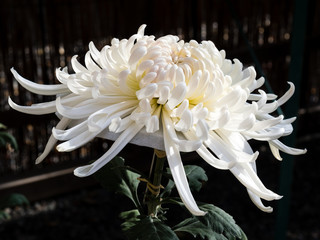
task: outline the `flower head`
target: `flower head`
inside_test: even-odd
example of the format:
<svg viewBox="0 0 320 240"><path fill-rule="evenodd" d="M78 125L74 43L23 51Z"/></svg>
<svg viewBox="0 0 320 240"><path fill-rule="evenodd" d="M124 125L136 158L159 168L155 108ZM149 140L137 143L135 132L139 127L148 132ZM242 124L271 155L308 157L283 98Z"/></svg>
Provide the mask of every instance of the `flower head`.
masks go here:
<svg viewBox="0 0 320 240"><path fill-rule="evenodd" d="M272 211L271 207L265 207L260 199L271 200L282 198L265 187L256 174L256 160L259 152L254 152L247 141L251 139L268 141L273 155L281 161L279 150L291 154L302 154L306 151L287 147L277 139L289 134L293 131L291 124L296 118L285 119L282 115L275 117L271 114L291 97L294 91L294 85L289 83L290 89L279 99L273 94L268 94L259 88L265 83L263 78L256 79L256 73L253 67L243 69L242 63L236 59L232 61L225 58L225 51L219 51L210 40L199 43L195 41L185 42L176 36L168 35L157 39L153 36L144 35L145 25L142 25L136 34L127 39L120 40L114 39L99 52L91 41L85 60L85 66L81 65L75 56L70 60L75 73L68 73L66 68L56 70L56 75L61 84L53 85L40 85L25 79L12 69L15 78L24 87L33 93L45 95L57 95L56 100L29 106L18 106L9 97L9 104L14 109L31 114L44 114L57 112L61 120L52 130L52 134L44 151L35 162L39 163L43 160L58 141L62 141L57 147L58 151L73 151L98 136L114 136L115 141L108 151L93 163L75 169L74 174L80 177L91 175L111 160L136 136L143 132L144 136L160 136L161 143L146 141L141 144L165 150L171 171L180 196L188 209L195 215L205 214L198 207L191 193L180 156L180 152L196 151L206 162L218 169L228 169L247 188L250 198L263 211Z"/></svg>

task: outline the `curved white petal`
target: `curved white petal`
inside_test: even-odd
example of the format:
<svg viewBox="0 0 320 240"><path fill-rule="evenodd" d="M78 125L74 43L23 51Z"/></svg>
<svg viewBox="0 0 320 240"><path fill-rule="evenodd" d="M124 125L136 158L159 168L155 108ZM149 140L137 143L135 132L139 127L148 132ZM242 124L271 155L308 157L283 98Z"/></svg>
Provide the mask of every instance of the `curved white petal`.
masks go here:
<svg viewBox="0 0 320 240"><path fill-rule="evenodd" d="M135 94L135 93L134 89L130 88L128 84L127 83L127 79L129 74L131 73L130 70L126 69L126 70L120 72L118 76L119 80L119 89L125 94L123 95L134 96Z"/></svg>
<svg viewBox="0 0 320 240"><path fill-rule="evenodd" d="M288 154L295 155L299 155L304 154L308 151L305 149L298 149L289 147L284 144L278 140L273 140L269 141L270 144L282 151Z"/></svg>
<svg viewBox="0 0 320 240"><path fill-rule="evenodd" d="M109 114L106 114L107 108L104 109L101 109L104 111L99 111L93 114L88 118L87 125L87 129L70 139L69 140L62 143L57 146L57 150L61 152L66 152L72 151L78 148L92 140L95 137L104 130L110 125L113 118L121 117L126 114L130 113L132 110L132 108L118 109L113 109L113 111L110 110Z"/></svg>
<svg viewBox="0 0 320 240"><path fill-rule="evenodd" d="M45 103L35 104L34 104L30 106L22 106L17 104L13 102L11 98L9 96L8 101L8 105L9 103L10 107L20 112L27 113L27 114L40 115L46 114L53 113L56 111L56 105L55 101Z"/></svg>
<svg viewBox="0 0 320 240"><path fill-rule="evenodd" d="M230 113L226 107L224 107L218 111L214 112L213 114L209 114L209 116L207 122L208 125L210 130L213 130L223 128L230 120ZM210 116L211 115L213 116Z"/></svg>
<svg viewBox="0 0 320 240"><path fill-rule="evenodd" d="M257 121L254 125L250 130L251 131L258 131L266 129L271 127L277 125L282 122L283 118L283 115L278 116L278 117L265 120Z"/></svg>
<svg viewBox="0 0 320 240"><path fill-rule="evenodd" d="M67 67L64 67L61 71L61 68L56 68L56 69L55 73L58 80L60 82L63 84L67 84L69 76L68 72L67 71Z"/></svg>
<svg viewBox="0 0 320 240"><path fill-rule="evenodd" d="M101 66L101 62L100 61L101 55L99 51L97 49L92 41L89 44L89 51L94 61Z"/></svg>
<svg viewBox="0 0 320 240"><path fill-rule="evenodd" d="M132 53L128 61L128 64L132 66L132 65L136 65L136 64L139 60L140 59L147 53L147 48L143 46L140 47L135 49Z"/></svg>
<svg viewBox="0 0 320 240"><path fill-rule="evenodd" d="M93 163L85 166L79 167L74 170L74 174L79 177L85 177L90 175L96 172L97 171L115 157L125 146L137 133L141 130L142 126L139 126L134 123L133 123L120 135L107 152Z"/></svg>
<svg viewBox="0 0 320 240"><path fill-rule="evenodd" d="M282 137L285 132L285 129L283 128L272 128L274 129L270 129L270 131L263 130L257 131L246 131L245 134L247 136L257 140L264 141L268 141L277 139L281 137Z"/></svg>
<svg viewBox="0 0 320 240"><path fill-rule="evenodd" d="M52 134L49 139L42 154L35 160L35 163L38 164L43 161L46 156L47 158L47 156L53 148L57 141L58 140L54 138L53 134ZM70 122L70 120L66 118L62 118L58 124L56 126L57 129L65 129L68 125Z"/></svg>
<svg viewBox="0 0 320 240"><path fill-rule="evenodd" d="M78 103L78 104L82 104L82 106L77 107L77 106L70 107L62 105L61 99L59 96L56 100L56 108L59 113L63 116L72 119L81 119L87 117L93 113L97 111L102 108L103 105L100 102L100 104L90 99L84 101L88 103L88 105L83 105L83 102L82 103L80 99Z"/></svg>
<svg viewBox="0 0 320 240"><path fill-rule="evenodd" d="M249 190L247 190L250 198L255 205L261 210L265 212L270 213L273 211L273 208L269 206L267 207L263 204L260 198L251 191Z"/></svg>
<svg viewBox="0 0 320 240"><path fill-rule="evenodd" d="M205 215L205 212L201 211L198 207L194 199L190 190L189 186L181 159L178 147L171 138L168 132L168 128L167 130L164 126L163 130L165 150L171 172L176 186L179 194L182 200L189 211L193 214L197 216L201 216ZM165 120L166 116L162 116L163 125L166 125Z"/></svg>
<svg viewBox="0 0 320 240"><path fill-rule="evenodd" d="M187 91L185 83L179 83L173 90L171 93L171 95L167 103L166 104L167 107L171 110L183 101L185 97L185 95Z"/></svg>
<svg viewBox="0 0 320 240"><path fill-rule="evenodd" d="M167 130L166 131L166 134L170 137L170 141L174 142L178 147L179 149L179 151L185 152L189 152L197 150L202 144L202 142L201 141L197 139L192 141L186 140L180 140L177 135L172 122L169 115L166 111L163 111L162 114L162 121L163 129Z"/></svg>
<svg viewBox="0 0 320 240"><path fill-rule="evenodd" d="M15 69L11 67L11 71L14 76L15 79L25 88L31 92L42 95L55 95L63 93L69 92L69 90L67 86L63 84L52 85L48 85L38 84L28 80L19 75Z"/></svg>
<svg viewBox="0 0 320 240"><path fill-rule="evenodd" d="M247 152L240 151L234 148L228 147L228 143L225 142L220 136L213 132L211 132L208 139L204 142L206 147L207 147L220 159L227 162L231 162L234 165L238 163L245 163L254 162L258 156L258 152L251 154L245 153Z"/></svg>
<svg viewBox="0 0 320 240"><path fill-rule="evenodd" d="M256 120L255 115L251 113L249 116L243 116L242 119L233 118L231 114L230 119L224 126L224 129L232 131L238 131L240 132L248 130L253 128L254 125Z"/></svg>
<svg viewBox="0 0 320 240"><path fill-rule="evenodd" d="M279 149L273 145L269 142L269 146L271 151L273 155L277 160L282 161L282 157L281 157Z"/></svg>
<svg viewBox="0 0 320 240"><path fill-rule="evenodd" d="M69 140L75 137L80 133L85 131L87 128L87 120L85 120L68 129L64 130L65 129L60 129L56 127L55 126L52 130L52 134L57 140L64 141Z"/></svg>
<svg viewBox="0 0 320 240"><path fill-rule="evenodd" d="M189 130L193 125L193 115L191 111L187 109L186 109L181 116L179 121L174 126L177 131L184 132Z"/></svg>
<svg viewBox="0 0 320 240"><path fill-rule="evenodd" d="M247 164L247 169L243 168L243 166L236 166L230 169L230 170L233 174L247 189L251 191L256 195L266 200L276 200L281 198L282 197L272 192L265 187L260 180L253 171L252 168L248 173L247 171L249 168Z"/></svg>
<svg viewBox="0 0 320 240"><path fill-rule="evenodd" d="M71 58L71 62L73 70L77 73L85 73L90 74L90 71L79 63L77 59L77 57L79 56L75 55Z"/></svg>
<svg viewBox="0 0 320 240"><path fill-rule="evenodd" d="M136 94L137 98L140 100L144 98L149 98L153 96L153 95L156 91L158 86L156 85L158 84L149 84L149 85L137 91Z"/></svg>
<svg viewBox="0 0 320 240"><path fill-rule="evenodd" d="M201 145L201 147L196 150L199 155L208 163L212 166L218 169L224 170L228 170L229 169L235 165L235 162L230 162L221 160L217 158L203 145ZM198 139L194 133L190 132L187 132L183 134L190 140Z"/></svg>
<svg viewBox="0 0 320 240"><path fill-rule="evenodd" d="M91 56L90 51L88 51L85 56L85 64L90 73L96 71L100 71L101 69L93 60Z"/></svg>
<svg viewBox="0 0 320 240"><path fill-rule="evenodd" d="M60 152L69 152L74 150L82 146L92 140L98 133L94 133L87 131L85 131L80 133L75 137L73 138L58 145L57 145L56 149Z"/></svg>
<svg viewBox="0 0 320 240"><path fill-rule="evenodd" d="M294 93L295 89L295 87L293 83L292 82L288 82L288 83L290 86L289 90L279 99L277 101L279 106L283 105L286 102L291 98Z"/></svg>

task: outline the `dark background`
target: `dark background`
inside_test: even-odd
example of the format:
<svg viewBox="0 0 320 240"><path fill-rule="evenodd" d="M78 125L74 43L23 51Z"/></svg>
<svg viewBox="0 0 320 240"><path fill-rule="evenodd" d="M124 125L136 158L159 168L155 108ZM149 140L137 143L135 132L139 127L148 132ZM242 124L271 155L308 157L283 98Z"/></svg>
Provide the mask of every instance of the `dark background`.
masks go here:
<svg viewBox="0 0 320 240"><path fill-rule="evenodd" d="M6 100L10 94L16 103L25 105L50 99L28 93L13 80L10 70L12 66L23 76L36 82L50 84L55 83L54 71L58 67L68 66L73 55L84 56L89 42L93 41L99 50L113 38L129 38L143 22L147 24L146 34L159 36L173 33L186 40L212 40L219 49L225 49L229 59L237 58L246 65L262 66L262 71L258 72L258 77L264 72L274 92L280 96L288 89L287 81L297 76L298 86L296 96L285 105L282 110L298 117L295 127L296 131L290 141L299 147L308 149L308 154L292 159L285 155L282 163L274 159L264 143L252 143L261 152L258 162L259 175L267 187L277 192L281 187L280 175L286 176L288 184L285 188L293 191L279 201L270 203L276 210L271 214L263 213L252 204L244 188L230 173L214 169L203 163L193 154L184 156L186 163L201 164L209 176L209 181L196 199L201 199L219 206L232 215L250 239L281 239L279 233L278 213L284 212L278 206L278 202L290 203L288 225L285 234L287 239L320 239L319 218L319 163L318 159L320 128L319 123L320 51L319 0L307 1L306 25L301 16L296 14L300 1L276 1L246 0L242 1L202 0L127 1L43 0L2 0L0 7L0 122L5 124L18 141L20 148L18 154L1 149L0 176L0 197L12 192L20 192L26 195L31 202L31 207L41 214L33 215L25 213L8 222L0 223L0 239L120 239L118 211L126 209L126 202L113 194L103 192L93 178L79 179L72 175L72 169L102 154L108 148L108 142L99 139L72 153L51 153L42 165L34 165L34 160L43 149L53 127L57 121L55 115L31 116L10 110ZM128 146L121 154L135 167L147 171L152 153L147 149ZM300 32L305 31L304 38L298 45L291 41L294 37L294 21L301 23ZM290 70L295 59L302 60L301 69ZM259 62L255 61L249 51L254 52ZM293 54L295 49L301 49L301 54ZM243 30L243 38L239 24ZM292 108L297 110L292 114Z"/></svg>

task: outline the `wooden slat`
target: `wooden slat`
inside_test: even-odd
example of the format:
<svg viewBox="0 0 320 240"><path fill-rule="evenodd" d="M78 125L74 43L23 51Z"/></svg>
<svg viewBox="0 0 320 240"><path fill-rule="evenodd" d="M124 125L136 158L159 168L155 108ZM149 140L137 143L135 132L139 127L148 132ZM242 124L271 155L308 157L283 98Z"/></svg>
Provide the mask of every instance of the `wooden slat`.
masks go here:
<svg viewBox="0 0 320 240"><path fill-rule="evenodd" d="M83 178L79 178L73 175L73 168L66 168L68 169L59 170L48 173L40 174L33 176L20 178L16 180L12 180L0 184L0 196L8 195L14 193L20 193L26 196L29 201L34 201L43 199L51 197L72 191L83 188L98 185L97 181L92 177Z"/></svg>

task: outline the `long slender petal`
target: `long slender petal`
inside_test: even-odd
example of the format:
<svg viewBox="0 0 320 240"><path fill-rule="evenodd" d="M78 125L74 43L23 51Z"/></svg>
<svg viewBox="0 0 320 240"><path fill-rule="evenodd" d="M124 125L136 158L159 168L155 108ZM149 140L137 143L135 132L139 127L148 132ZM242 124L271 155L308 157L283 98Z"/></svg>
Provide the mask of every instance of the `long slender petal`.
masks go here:
<svg viewBox="0 0 320 240"><path fill-rule="evenodd" d="M30 106L22 106L17 104L13 102L11 98L9 96L8 101L8 105L9 103L10 107L20 112L36 115L41 115L45 114L54 113L56 110L55 101L46 103L34 104Z"/></svg>
<svg viewBox="0 0 320 240"><path fill-rule="evenodd" d="M191 193L189 186L184 169L182 163L178 148L170 136L171 135L167 132L171 130L166 128L165 118L169 117L165 115L161 118L164 126L163 130L165 149L168 161L173 178L178 190L180 196L185 205L189 211L193 214L197 216L201 216L205 215L205 212L201 211L198 207Z"/></svg>
<svg viewBox="0 0 320 240"><path fill-rule="evenodd" d="M110 113L109 115L101 114L100 112L95 114L88 119L88 126L87 130L84 131L69 140L62 143L57 146L57 150L61 152L67 152L72 151L80 147L90 141L110 125L112 119L114 118L121 117L122 115L127 113L131 111L131 109L125 109L112 113L114 114ZM95 118L95 121L90 119ZM94 131L91 129L94 128Z"/></svg>
<svg viewBox="0 0 320 240"><path fill-rule="evenodd" d="M36 164L38 164L44 160L45 158L50 152L53 148L56 143L57 143L57 139L51 134L51 135L47 143L43 152L35 161ZM70 122L70 120L66 118L62 118L58 124L56 126L57 129L65 129L68 125Z"/></svg>
<svg viewBox="0 0 320 240"><path fill-rule="evenodd" d="M270 141L269 142L269 143L277 148L282 151L289 154L294 155L299 155L304 154L308 151L306 149L302 149L292 148L287 146L278 140L272 140Z"/></svg>
<svg viewBox="0 0 320 240"><path fill-rule="evenodd" d="M59 129L56 127L55 126L52 130L53 137L54 136L57 140L64 141L71 139L75 137L81 132L85 131L87 128L87 120L85 120L68 129L64 130L65 129Z"/></svg>
<svg viewBox="0 0 320 240"><path fill-rule="evenodd" d="M90 175L96 172L97 171L115 157L125 146L141 129L144 126L138 126L134 124L132 124L120 135L108 151L102 156L93 163L85 166L79 167L74 170L74 174L79 177L85 177Z"/></svg>
<svg viewBox="0 0 320 240"><path fill-rule="evenodd" d="M85 101L89 104L88 105L84 105L82 104L84 103L79 101L79 104L81 104L84 106L78 106L80 107L74 106L72 107L64 106L61 101L60 97L59 96L56 100L56 108L59 113L64 116L71 119L81 119L85 117L87 117L93 113L101 109L103 105L103 104L96 103L95 101L91 99Z"/></svg>
<svg viewBox="0 0 320 240"><path fill-rule="evenodd" d="M31 92L42 95L55 95L63 93L69 92L69 90L67 86L63 84L52 85L48 85L38 84L26 79L19 75L15 69L11 67L11 71L17 81L25 88Z"/></svg>

